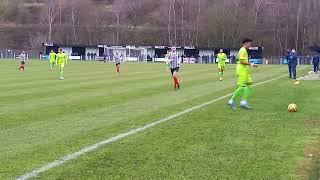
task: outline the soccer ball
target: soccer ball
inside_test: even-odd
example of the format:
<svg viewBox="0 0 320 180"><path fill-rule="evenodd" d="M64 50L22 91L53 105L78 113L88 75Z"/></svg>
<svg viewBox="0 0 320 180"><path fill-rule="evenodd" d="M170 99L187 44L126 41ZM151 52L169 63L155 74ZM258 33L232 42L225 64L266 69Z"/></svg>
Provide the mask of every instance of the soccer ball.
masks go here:
<svg viewBox="0 0 320 180"><path fill-rule="evenodd" d="M289 112L297 112L298 110L298 108L296 104L292 103L293 104L289 104L288 109Z"/></svg>

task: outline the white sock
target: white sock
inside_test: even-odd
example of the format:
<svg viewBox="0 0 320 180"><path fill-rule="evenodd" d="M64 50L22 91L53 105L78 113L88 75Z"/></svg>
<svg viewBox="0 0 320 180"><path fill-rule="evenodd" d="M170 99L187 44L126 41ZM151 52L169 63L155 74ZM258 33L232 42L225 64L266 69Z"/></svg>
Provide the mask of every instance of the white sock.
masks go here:
<svg viewBox="0 0 320 180"><path fill-rule="evenodd" d="M247 101L243 100L241 102L240 100L240 105L247 105Z"/></svg>

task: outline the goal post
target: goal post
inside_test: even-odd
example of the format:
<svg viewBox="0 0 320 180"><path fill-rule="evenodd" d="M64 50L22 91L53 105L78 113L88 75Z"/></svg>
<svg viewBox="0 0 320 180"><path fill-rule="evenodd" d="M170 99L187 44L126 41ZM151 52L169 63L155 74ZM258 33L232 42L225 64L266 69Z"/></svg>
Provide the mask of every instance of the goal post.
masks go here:
<svg viewBox="0 0 320 180"><path fill-rule="evenodd" d="M105 50L109 56L110 61L114 61L114 56L117 52L119 54L121 58L121 62L146 62L147 60L147 49L142 47L130 46L109 46L111 47L106 47Z"/></svg>

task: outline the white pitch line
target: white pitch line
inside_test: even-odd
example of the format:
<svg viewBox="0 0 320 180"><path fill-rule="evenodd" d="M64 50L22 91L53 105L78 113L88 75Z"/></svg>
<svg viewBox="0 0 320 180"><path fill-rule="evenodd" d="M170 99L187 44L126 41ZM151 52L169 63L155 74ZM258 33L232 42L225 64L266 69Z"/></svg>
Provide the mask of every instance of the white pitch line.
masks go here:
<svg viewBox="0 0 320 180"><path fill-rule="evenodd" d="M42 173L47 171L58 166L67 162L75 159L82 155L93 151L103 146L119 140L124 138L144 131L153 127L157 125L168 121L193 111L209 105L224 99L231 96L233 94L231 93L226 95L225 95L197 106L192 107L176 114L167 117L159 120L138 128L137 129L133 129L127 132L118 134L118 135L112 137L97 143L84 148L76 152L70 154L54 161L45 165L44 165L39 168L25 174L17 178L17 180L26 180L37 176ZM264 84L280 79L288 75L289 74L286 74L281 76L255 84L254 86L258 86ZM304 67L297 69L300 70L304 68L308 66L304 66Z"/></svg>

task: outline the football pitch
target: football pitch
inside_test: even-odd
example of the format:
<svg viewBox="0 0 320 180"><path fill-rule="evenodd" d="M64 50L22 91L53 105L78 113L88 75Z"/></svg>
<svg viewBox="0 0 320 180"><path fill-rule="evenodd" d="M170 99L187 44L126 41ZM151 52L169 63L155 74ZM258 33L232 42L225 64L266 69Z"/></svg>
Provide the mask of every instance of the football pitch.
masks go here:
<svg viewBox="0 0 320 180"><path fill-rule="evenodd" d="M114 63L106 64L99 62L70 62L65 69L65 81L58 80L57 70L51 70L48 63L34 60L29 63L25 72L18 72L18 61L2 60L0 64L0 115L0 179L14 179L35 171L53 162L61 163L40 173L35 173L35 179L318 179L320 174L320 110L320 83L313 81L302 81L297 86L285 76L288 66L266 65L251 70L256 86L249 102L253 109L248 111L239 108L233 111L226 105L229 97L225 97L236 89L235 65L228 65L223 83L219 81L216 65L210 64L183 65L179 73L182 89L174 92L170 74L164 64L129 63L121 65L122 75L116 76L114 70ZM88 152L82 151L86 148L121 134L143 127L147 128L115 140ZM288 113L287 105L295 102L299 108L298 113ZM300 66L299 76L304 76L310 71L311 67ZM70 160L62 159L75 152L82 152L82 154ZM171 116L167 121L149 127L148 125Z"/></svg>

